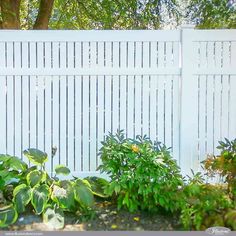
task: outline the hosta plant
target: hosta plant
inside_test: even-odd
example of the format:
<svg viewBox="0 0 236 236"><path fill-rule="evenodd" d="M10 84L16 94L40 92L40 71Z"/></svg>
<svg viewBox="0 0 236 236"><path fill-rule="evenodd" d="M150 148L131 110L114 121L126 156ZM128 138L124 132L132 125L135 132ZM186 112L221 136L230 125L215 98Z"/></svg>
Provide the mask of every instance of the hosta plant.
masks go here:
<svg viewBox="0 0 236 236"><path fill-rule="evenodd" d="M93 208L94 202L94 195L102 197L108 197L104 194L103 187L109 183L101 178L95 178L80 179L75 177L71 180L60 180L60 175L70 175L70 170L65 166L61 165L55 166L55 171L56 175L51 178L45 170L45 164L48 159L48 157L46 153L36 149L28 149L23 152L24 154L30 161L34 165L29 168L27 164L18 158L7 155L0 155L0 160L1 164L0 171L0 180L1 186L0 192L4 200L4 206L0 205L0 227L5 227L13 223L17 220L18 215L32 208L35 214L40 215L42 214L44 222L53 228L58 229L64 227L64 212L67 211L77 214L87 214ZM11 192L10 197L6 198L10 190Z"/></svg>
<svg viewBox="0 0 236 236"><path fill-rule="evenodd" d="M106 138L100 151L100 155L102 162L101 166L99 168L102 172L106 172L110 176L111 182L106 188L106 194L117 197L118 208L125 207L132 212L138 209L153 211L160 209L164 209L168 211L177 211L182 203L179 189L183 184L183 180L175 160L171 157L170 152L165 146L158 142L154 143L148 138L139 136L134 140L125 138L122 130L115 135L109 134Z"/></svg>

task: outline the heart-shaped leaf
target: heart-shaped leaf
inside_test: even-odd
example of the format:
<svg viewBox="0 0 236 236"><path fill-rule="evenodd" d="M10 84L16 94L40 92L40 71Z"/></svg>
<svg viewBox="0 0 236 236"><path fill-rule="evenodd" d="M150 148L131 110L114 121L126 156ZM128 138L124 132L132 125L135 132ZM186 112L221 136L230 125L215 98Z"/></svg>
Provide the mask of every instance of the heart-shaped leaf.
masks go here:
<svg viewBox="0 0 236 236"><path fill-rule="evenodd" d="M31 198L31 189L30 187L25 185L26 184L21 184L14 189L13 194L13 200L15 204L16 209L18 213L23 213L25 210L25 206L30 202Z"/></svg>
<svg viewBox="0 0 236 236"><path fill-rule="evenodd" d="M43 216L43 222L51 229L59 230L60 229L64 228L64 215L63 211L59 208L56 208L51 206L47 206L44 211Z"/></svg>
<svg viewBox="0 0 236 236"><path fill-rule="evenodd" d="M8 205L10 206L6 206L2 208L0 208L0 228L6 227L11 224L15 223L16 219L17 221L18 216L17 212L13 206L14 205Z"/></svg>
<svg viewBox="0 0 236 236"><path fill-rule="evenodd" d="M63 165L58 165L55 167L55 171L57 175L61 174L66 176L70 174L70 169Z"/></svg>
<svg viewBox="0 0 236 236"><path fill-rule="evenodd" d="M32 194L31 203L33 206L35 210L36 214L41 214L43 211L47 203L50 196L50 188L45 184L41 185L38 185L33 188Z"/></svg>
<svg viewBox="0 0 236 236"><path fill-rule="evenodd" d="M87 207L92 207L94 204L94 197L91 189L87 186L83 184L81 184L75 183L74 185L75 199L82 205L80 206Z"/></svg>
<svg viewBox="0 0 236 236"><path fill-rule="evenodd" d="M32 187L46 180L46 173L42 171L36 170L34 170L29 173L28 174L26 177L26 178L28 185L30 185Z"/></svg>
<svg viewBox="0 0 236 236"><path fill-rule="evenodd" d="M41 165L47 161L48 159L47 153L41 151L37 149L31 148L32 149L28 149L23 152L24 154L33 164L37 165Z"/></svg>

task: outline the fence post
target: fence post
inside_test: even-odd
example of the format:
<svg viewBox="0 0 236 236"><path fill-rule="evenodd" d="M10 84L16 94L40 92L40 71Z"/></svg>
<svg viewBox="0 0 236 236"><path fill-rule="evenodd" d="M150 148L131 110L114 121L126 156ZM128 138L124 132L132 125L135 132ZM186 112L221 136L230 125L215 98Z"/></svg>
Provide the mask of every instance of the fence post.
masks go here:
<svg viewBox="0 0 236 236"><path fill-rule="evenodd" d="M187 175L191 173L191 168L193 168L195 160L198 158L197 147L197 134L198 130L197 115L197 101L198 80L194 77L193 73L194 63L194 55L193 45L194 33L194 27L191 25L182 26L181 33L181 65L182 69L181 78L181 98L180 121L180 162L181 170L183 175Z"/></svg>

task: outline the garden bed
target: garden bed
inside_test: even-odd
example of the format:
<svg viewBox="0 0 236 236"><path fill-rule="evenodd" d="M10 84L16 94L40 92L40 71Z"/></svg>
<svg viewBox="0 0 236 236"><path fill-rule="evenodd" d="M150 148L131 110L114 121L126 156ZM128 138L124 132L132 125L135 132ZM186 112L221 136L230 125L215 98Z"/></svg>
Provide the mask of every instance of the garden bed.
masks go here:
<svg viewBox="0 0 236 236"><path fill-rule="evenodd" d="M109 201L97 201L95 205L95 214L93 218L84 222L73 214L66 214L65 221L65 226L63 231L111 231L115 230L122 231L141 231L145 230L150 231L165 231L180 230L182 229L177 216L168 215L164 213L157 213L153 214L143 211L139 211L135 213L130 213L126 210L123 209L119 211L117 210L117 206L113 203ZM42 221L42 217L27 213L21 215L16 223L4 229L4 230L31 231L52 230L46 226Z"/></svg>

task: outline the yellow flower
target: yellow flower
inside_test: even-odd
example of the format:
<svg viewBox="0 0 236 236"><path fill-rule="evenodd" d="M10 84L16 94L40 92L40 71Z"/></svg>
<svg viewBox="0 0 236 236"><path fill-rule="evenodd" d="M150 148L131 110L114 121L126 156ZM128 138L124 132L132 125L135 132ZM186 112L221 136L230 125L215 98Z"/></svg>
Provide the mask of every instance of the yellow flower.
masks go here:
<svg viewBox="0 0 236 236"><path fill-rule="evenodd" d="M117 225L113 224L112 226L111 224L111 229L117 229Z"/></svg>
<svg viewBox="0 0 236 236"><path fill-rule="evenodd" d="M139 147L135 145L132 145L132 151L136 153L140 152L139 151Z"/></svg>
<svg viewBox="0 0 236 236"><path fill-rule="evenodd" d="M139 219L141 218L137 217L132 218L135 220L133 221L137 221L137 222L141 220Z"/></svg>

